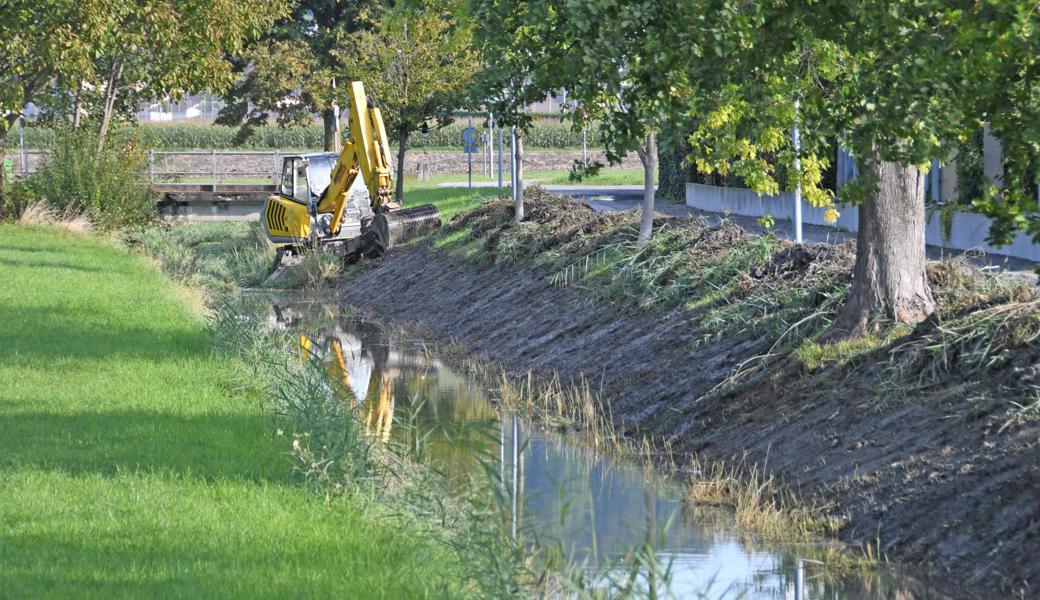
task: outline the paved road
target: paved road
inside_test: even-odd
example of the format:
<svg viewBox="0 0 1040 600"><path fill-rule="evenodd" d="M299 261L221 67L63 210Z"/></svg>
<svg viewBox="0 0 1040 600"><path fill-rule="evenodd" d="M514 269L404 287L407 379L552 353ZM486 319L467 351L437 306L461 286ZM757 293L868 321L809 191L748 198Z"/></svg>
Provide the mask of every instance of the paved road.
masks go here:
<svg viewBox="0 0 1040 600"><path fill-rule="evenodd" d="M643 187L638 185L608 186L579 186L552 185L543 187L549 192L572 197L583 202L599 212L618 212L635 210L642 201ZM674 217L699 218L712 226L727 219L750 232L762 234L766 231L753 217L708 212L678 204L658 203L654 212ZM984 268L1015 273L1033 283L1037 283L1036 263L1018 258L991 254L983 256L971 256L972 262ZM842 243L856 237L855 233L819 225L803 224L803 239L808 242L829 243ZM790 220L777 220L770 232L781 238L794 239L793 226ZM959 255L963 252L935 246L927 246L929 258L938 259L951 255ZM467 182L451 182L439 184L443 187L465 187Z"/></svg>

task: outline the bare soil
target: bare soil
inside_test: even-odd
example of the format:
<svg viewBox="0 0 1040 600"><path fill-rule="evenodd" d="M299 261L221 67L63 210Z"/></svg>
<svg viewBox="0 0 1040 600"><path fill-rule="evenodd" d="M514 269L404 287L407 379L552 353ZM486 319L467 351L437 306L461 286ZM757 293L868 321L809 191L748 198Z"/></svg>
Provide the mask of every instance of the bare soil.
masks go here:
<svg viewBox="0 0 1040 600"><path fill-rule="evenodd" d="M452 222L449 229L473 228L490 258L479 264L420 243L396 250L379 260L367 263L339 288L345 301L400 324L417 324L515 372L591 381L626 432L670 441L678 453L760 468L780 479L797 496L844 520L841 537L855 544L872 544L892 560L917 565L948 584L956 597L1036 597L1040 579L1040 423L1035 410L1019 414L1016 404L1035 402L1040 381L1040 346L1035 338L1006 328L1012 316L988 339L994 347L992 364L971 370L961 367L974 350L968 343L936 347L928 341L943 331L933 319L871 353L812 371L788 353L768 358L754 375L725 386L752 358L768 354L777 337L752 327L724 335L706 329L706 308L657 310L640 307L638 299L607 300L576 288L551 285L559 264L495 261L503 236L511 235L511 210L505 202L493 202ZM781 290L822 281L847 284L855 250L852 242L842 246L780 244L767 262L741 274L730 299L753 298L758 290ZM601 215L581 205L536 201L528 203L528 219L543 233L522 252L534 253L567 247L577 236L607 236L626 215ZM961 292L954 272L935 267L931 282L948 318L990 302ZM691 262L701 253L721 253L750 234L732 225L699 229L690 224ZM677 221L659 221L661 227L687 227Z"/></svg>

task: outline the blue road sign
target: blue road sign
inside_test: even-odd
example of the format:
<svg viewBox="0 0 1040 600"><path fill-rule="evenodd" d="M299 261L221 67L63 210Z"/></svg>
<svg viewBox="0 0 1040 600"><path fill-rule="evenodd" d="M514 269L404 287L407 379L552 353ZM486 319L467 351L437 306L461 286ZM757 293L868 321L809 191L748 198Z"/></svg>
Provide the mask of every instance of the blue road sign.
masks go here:
<svg viewBox="0 0 1040 600"><path fill-rule="evenodd" d="M471 154L477 152L477 145L478 135L476 130L472 127L467 127L462 133L462 139L464 147L464 153Z"/></svg>

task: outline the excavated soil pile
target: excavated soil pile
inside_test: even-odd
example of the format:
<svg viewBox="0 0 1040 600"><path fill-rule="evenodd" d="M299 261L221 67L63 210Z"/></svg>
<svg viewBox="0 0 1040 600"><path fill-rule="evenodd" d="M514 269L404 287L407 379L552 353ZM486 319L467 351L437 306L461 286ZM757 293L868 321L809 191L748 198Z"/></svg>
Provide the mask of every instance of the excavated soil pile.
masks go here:
<svg viewBox="0 0 1040 600"><path fill-rule="evenodd" d="M765 469L801 497L844 519L843 538L876 545L891 559L919 564L954 585L954 595L1029 597L1040 585L1040 409L1040 302L1030 289L953 264L933 265L930 275L939 308L935 318L877 341L875 349L836 356L810 368L794 349L807 347L839 306L850 281L855 246L794 245L769 237L757 238L734 226L708 227L695 221L660 220L651 249L635 250L636 215L602 215L570 201L534 191L527 195L525 222L514 224L511 204L497 200L456 218L444 229L481 252L464 254L428 241L401 249L363 268L340 287L345 301L391 319L421 325L516 373L559 374L564 381L588 380L625 431L671 441L676 451Z"/></svg>

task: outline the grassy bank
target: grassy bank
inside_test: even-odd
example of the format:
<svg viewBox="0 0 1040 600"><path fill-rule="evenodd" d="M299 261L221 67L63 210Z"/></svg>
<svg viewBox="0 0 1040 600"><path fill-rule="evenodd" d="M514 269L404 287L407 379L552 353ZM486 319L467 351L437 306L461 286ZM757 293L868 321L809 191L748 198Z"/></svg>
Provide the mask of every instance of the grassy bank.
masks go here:
<svg viewBox="0 0 1040 600"><path fill-rule="evenodd" d="M327 503L294 481L284 442L276 439L272 418L255 392L229 386L233 361L214 353L212 335L184 293L144 259L92 238L49 229L1 225L0 259L6 276L0 299L7 318L0 340L0 490L0 597L74 596L267 596L435 597L458 595L466 591L446 550L398 517L388 528L386 511L358 496Z"/></svg>

